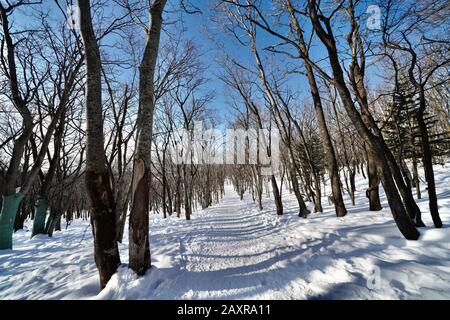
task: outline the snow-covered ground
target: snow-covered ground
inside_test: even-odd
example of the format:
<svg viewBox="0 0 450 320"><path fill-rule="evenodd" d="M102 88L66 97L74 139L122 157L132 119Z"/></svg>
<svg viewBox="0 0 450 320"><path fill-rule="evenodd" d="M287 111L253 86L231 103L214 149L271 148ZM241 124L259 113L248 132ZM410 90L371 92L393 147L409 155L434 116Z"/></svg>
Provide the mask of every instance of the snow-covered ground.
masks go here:
<svg viewBox="0 0 450 320"><path fill-rule="evenodd" d="M242 203L229 187L226 196L219 206L195 213L191 221L173 218L165 220L155 215L151 217L151 245L153 268L145 277L137 279L127 268L127 238L120 247L124 265L109 283L106 289L100 292L92 251L92 237L89 222L75 221L68 229L56 234L52 240L42 235L30 241L30 230L21 231L14 235L14 251L0 251L0 299L416 299L450 299L450 165L435 167L441 216L445 225L441 230L432 229L425 189L423 200L418 202L428 228L421 229L422 236L419 241L405 241L395 225L388 209L376 213L368 212L364 191L368 182L359 178L357 186L358 191L357 206L352 208L348 202L349 215L344 218L336 218L331 206L325 206L324 214L312 214L308 220L298 219L294 195L285 194L285 217L276 217L270 199L265 199L265 211L259 212L248 194ZM385 198L382 203L387 207Z"/></svg>

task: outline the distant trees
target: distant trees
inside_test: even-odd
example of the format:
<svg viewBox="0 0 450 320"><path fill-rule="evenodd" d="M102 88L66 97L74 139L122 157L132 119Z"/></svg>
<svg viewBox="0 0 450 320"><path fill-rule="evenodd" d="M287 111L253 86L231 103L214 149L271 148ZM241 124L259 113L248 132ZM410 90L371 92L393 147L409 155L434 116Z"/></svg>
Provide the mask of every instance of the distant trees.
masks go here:
<svg viewBox="0 0 450 320"><path fill-rule="evenodd" d="M354 1L345 1L340 3L308 1L306 7L296 1L286 0L276 1L273 8L267 8L258 1L221 0L221 6L230 18L225 28L239 43L252 49L256 59L256 68L261 76L262 83L261 87L272 110L283 104L281 99L272 99L271 89L267 82L273 81L264 68L264 64L260 50L272 54L268 59L272 62L277 61L302 60L304 69L294 68L288 62L284 72L289 75L298 73L305 74L307 78L316 113L317 124L320 129L321 143L326 155L328 172L331 178L333 195L330 199L335 205L338 217L345 215L345 207L339 195L342 195L341 182L337 177L338 167L335 154L337 148L341 149L343 171L346 189L355 205L355 173L361 170L361 164L366 161L369 184L367 194L371 210L381 210L378 187L381 180L395 220L400 230L407 239L418 239L419 233L414 226L422 226L421 213L413 197L404 159L396 158L388 145L378 122L378 116L370 98L370 89L367 84L367 52L376 48L374 42L383 47L382 42L387 43L386 33L389 28L398 32L409 32L412 27L396 28L404 22L399 15L389 16L389 10L386 11L385 24L390 23L374 39L368 40L361 19L360 9L363 5ZM425 92L425 84L416 79L416 69L426 80L432 77L420 72L426 69L415 65L417 58L411 60L413 64L406 73L417 92L418 101L420 102L420 91ZM411 9L405 10L424 18L428 13L436 22L443 7L437 4L427 11L425 4L417 5L409 3ZM315 191L309 188L308 175L303 172L300 176L316 204L316 211L320 211L320 189L317 176L313 165L310 171L315 182ZM339 137L340 144L333 143L326 121L322 100L328 99L335 122L336 129L334 138ZM437 59L428 59L432 73L449 64L445 56L449 51L442 50L433 52ZM348 139L348 128L343 126L338 104L342 106L346 113L346 117L362 140ZM433 192L433 178L427 178L432 209L436 227L440 226ZM327 55L321 60L311 55L310 50L313 45L323 47ZM261 50L256 41L259 29L270 38L264 40L264 46ZM428 145L426 136L427 126L422 122L421 141ZM411 18L415 32L419 32L420 18ZM336 30L338 25L348 29L345 36L341 36ZM422 109L418 109L415 117L423 118L420 111L426 107L426 99L422 98ZM402 48L413 56L414 51L407 41ZM444 43L443 39L424 40L431 47L433 43ZM309 155L312 150L303 146L310 164L314 164ZM242 35L247 33L253 41L246 43ZM338 46L337 42L347 45L345 50ZM274 123L281 123L274 113ZM432 161L423 158L424 166ZM431 170L427 169L427 177L431 177ZM395 5L389 1L387 7ZM238 68L242 63L235 63ZM323 81L323 88L318 86ZM299 139L304 140L301 133ZM432 154L430 150L424 154ZM390 12L400 12L393 9ZM290 80L283 80L287 84Z"/></svg>
<svg viewBox="0 0 450 320"><path fill-rule="evenodd" d="M42 181L39 199L36 205L36 213L37 218L33 235L44 232L45 214L48 204L47 194L58 160L58 156L52 159L46 178L41 170L54 134L56 130L59 135L55 142L56 152L60 148L59 141L65 120L66 111L69 107L79 76L82 60L79 55L79 46L70 44L59 34L45 30L21 30L15 33L11 30L9 19L18 8L39 4L39 2L21 2L7 6L0 5L3 33L2 43L6 44L7 50L1 52L1 58L4 74L9 83L9 92L4 94L8 97L22 118L22 129L19 137L14 142L9 166L5 176L4 197L2 209L2 225L6 228L2 234L5 248L12 248L11 235L12 225L6 221L15 222L15 229L21 229L27 214L27 208L22 214L18 214L18 208L23 197L27 196L33 187L38 176ZM13 34L26 34L25 38L14 42ZM49 61L53 59L66 62L55 66ZM33 122L34 111L40 116L37 123ZM60 41L67 46L63 49L54 44ZM21 173L20 166L25 155L24 167ZM33 158L32 164L28 168L30 153ZM16 185L21 175L20 187L16 190ZM25 153L28 142L31 152ZM34 130L38 123L38 130L39 136ZM42 24L47 23L43 17ZM49 45L47 50L44 43Z"/></svg>
<svg viewBox="0 0 450 320"><path fill-rule="evenodd" d="M404 76L404 83L412 94L411 98L416 102L413 115L417 123L420 135L422 150L422 158L428 187L429 205L435 228L442 228L442 222L439 215L435 183L429 129L425 120L426 112L429 108L428 97L428 91L433 74L450 63L449 51L442 48L442 44L448 48L449 41L439 33L439 23L444 23L445 19L439 14L447 5L439 1L426 1L412 5L405 11L397 10L397 5L392 1L388 1L385 6L385 13L383 31L383 43L385 55L389 58L395 69L395 99L399 100L404 98L399 89L400 71ZM423 32L418 37L415 32ZM401 58L397 55L401 53Z"/></svg>

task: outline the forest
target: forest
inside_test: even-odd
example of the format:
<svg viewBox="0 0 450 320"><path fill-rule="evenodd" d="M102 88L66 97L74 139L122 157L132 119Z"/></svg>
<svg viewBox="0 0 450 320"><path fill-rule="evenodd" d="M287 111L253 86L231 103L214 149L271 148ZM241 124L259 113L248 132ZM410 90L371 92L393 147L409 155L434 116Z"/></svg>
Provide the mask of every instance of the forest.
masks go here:
<svg viewBox="0 0 450 320"><path fill-rule="evenodd" d="M0 299L387 299L450 299L450 37L450 3L445 0L111 0L0 0Z"/></svg>

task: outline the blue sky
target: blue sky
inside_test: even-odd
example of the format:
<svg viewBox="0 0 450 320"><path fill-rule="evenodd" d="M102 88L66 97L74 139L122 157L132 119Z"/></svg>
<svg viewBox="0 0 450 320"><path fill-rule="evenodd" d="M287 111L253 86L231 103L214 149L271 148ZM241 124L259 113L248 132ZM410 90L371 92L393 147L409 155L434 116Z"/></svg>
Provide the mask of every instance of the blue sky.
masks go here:
<svg viewBox="0 0 450 320"><path fill-rule="evenodd" d="M222 43L228 54L238 59L244 65L254 65L254 58L249 48L243 47L232 35L224 33L222 27L216 25L211 18L213 14L210 9L211 6L200 6L198 4L206 1L195 0L194 4L203 10L203 14L188 15L184 14L185 25L187 29L187 36L190 37L206 51L205 59L209 67L208 71L211 79L209 86L216 91L217 97L214 104L220 109L226 110L228 104L227 99L224 93L224 86L222 82L213 75L220 72L220 68L214 61L223 54L218 48L214 41ZM282 66L287 64L302 69L302 61L289 58L282 55L277 55L274 59L262 49L270 45L278 44L280 40L263 30L258 30L258 41L260 53L268 58L265 62L267 70L271 68L271 62L276 61ZM293 89L299 91L304 101L309 101L310 97L307 80L304 75L297 74L291 76L288 85ZM319 64L326 70L328 70L328 64L325 47L316 39L311 48L310 55L313 60L318 61L324 61ZM370 80L372 85L376 85L378 82L376 75L378 72L375 67L369 65L367 74L372 76ZM270 1L262 1L262 11L270 12L272 5ZM336 35L345 37L347 30L344 29L336 31ZM310 33L309 23L304 23L305 35ZM361 6L361 10L365 11L371 2L367 0L367 3ZM288 30L279 27L280 33L287 35ZM295 53L290 46L283 46L288 51ZM226 115L227 111L222 113Z"/></svg>
<svg viewBox="0 0 450 320"><path fill-rule="evenodd" d="M233 112L229 106L230 103L226 93L227 89L221 80L216 77L222 72L217 62L223 58L224 53L218 44L224 48L227 54L239 61L243 66L250 66L254 65L255 61L250 49L243 46L235 39L233 35L225 33L223 27L216 24L212 17L214 14L211 9L212 5L210 2L210 6L201 6L203 13L191 15L187 14L183 14L183 18L187 29L186 33L189 38L193 39L195 43L201 47L205 53L204 59L208 66L208 76L210 80L208 86L216 92L216 98L214 102L214 106L221 116L226 119L232 120L231 115ZM264 32L260 30L258 39L261 49L265 46L269 45L273 43L272 39ZM301 77L297 77L297 86L302 86L307 83ZM199 5L197 0L194 5Z"/></svg>
<svg viewBox="0 0 450 320"><path fill-rule="evenodd" d="M210 1L192 0L194 5L198 6L202 10L202 14L182 14L181 24L186 28L185 37L193 40L202 54L202 60L208 66L206 76L209 80L205 89L215 91L216 95L212 105L223 118L229 118L230 112L229 104L225 92L225 85L215 76L222 71L217 63L217 59L224 55L222 50L218 48L215 42L221 43L224 47L228 54L239 60L244 65L254 65L254 58L249 49L244 47L236 41L232 35L224 33L222 27L215 24L211 8L215 1ZM300 91L305 100L309 100L309 94L307 82L303 75L293 75L288 83L293 89ZM269 45L277 44L279 40L269 35L261 29L258 33L258 40L261 53L265 54L263 48ZM165 19L170 22L180 17L179 8L179 3L170 1L165 14ZM319 60L326 57L324 47L317 41L315 41L310 54L314 60ZM301 66L301 61L292 59L277 55L275 60L271 60L267 59L268 69L271 63L275 61L280 65L288 64ZM55 15L51 17L61 21L62 16L52 1L44 1L44 3ZM14 17L17 24L25 24L29 23L30 19L19 12ZM266 4L262 6L262 11L270 11L270 1L262 2ZM170 41L170 35L167 33L163 35L163 41ZM137 26L135 31L143 36L142 30ZM174 27L170 25L166 27L171 34ZM125 78L129 72L125 70L120 70ZM117 14L113 8L109 8L111 15ZM111 43L120 39L116 38L112 39L105 40ZM323 66L326 68L327 63L325 58ZM309 31L307 23L305 32ZM179 22L175 28L179 28L180 24ZM371 76L377 72L370 72ZM286 30L280 29L286 34ZM118 50L112 48L108 50Z"/></svg>

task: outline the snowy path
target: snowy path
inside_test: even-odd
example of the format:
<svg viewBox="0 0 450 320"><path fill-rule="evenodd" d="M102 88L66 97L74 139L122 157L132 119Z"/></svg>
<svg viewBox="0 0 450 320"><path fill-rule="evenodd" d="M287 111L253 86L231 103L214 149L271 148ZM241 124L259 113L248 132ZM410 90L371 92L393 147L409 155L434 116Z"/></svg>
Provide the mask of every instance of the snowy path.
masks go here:
<svg viewBox="0 0 450 320"><path fill-rule="evenodd" d="M297 217L296 202L292 194L284 194L285 216L276 217L271 199L264 198L265 211L259 212L248 194L242 202L231 189L227 189L226 196L220 204L212 208L196 212L190 222L172 217L166 220L156 215L151 216L151 244L153 268L144 278L138 278L126 268L128 239L120 247L124 267L113 277L105 290L99 293L97 275L92 255L92 237L88 222L78 221L52 239L40 236L30 241L28 229L14 235L15 250L0 252L0 299L243 299L446 299L450 299L450 186L449 165L437 169L440 212L446 227L440 230L433 229L425 198L418 203L423 212L424 221L430 228L421 229L421 240L414 242L404 240L398 231L387 208L380 212L367 212L363 189L368 182L358 180L358 206L352 208L348 203L349 215L344 218L336 219L332 207L326 206L324 214L312 214L307 221Z"/></svg>
<svg viewBox="0 0 450 320"><path fill-rule="evenodd" d="M283 235L285 227L274 228L280 221L277 217L261 214L247 201L241 202L232 190L228 190L227 195L218 207L207 210L194 217L193 221L185 223L187 227L182 234L175 233L170 235L174 243L178 237L178 262L169 269L160 267L152 272L146 284L151 291L155 298L165 299L174 297L184 299L233 298L231 299L248 298L257 293L263 288L273 290L269 297L292 298L290 290L285 290L281 293L277 294L278 289L286 285L290 279L296 279L299 273L276 272L282 267L285 260L300 255L299 249L287 244L280 247L280 238L287 240ZM167 259L167 255L163 255L162 266L169 261L173 262L173 257ZM129 281L129 273L125 272L125 279L119 282ZM108 298L108 287L102 295ZM139 287L136 293L142 298ZM110 288L116 293L117 288ZM156 267L162 264L155 262Z"/></svg>
<svg viewBox="0 0 450 320"><path fill-rule="evenodd" d="M279 238L283 238L284 228L273 228L277 222L272 216L269 222L266 216L260 214L254 210L249 210L247 202L242 203L235 195L226 198L220 206L210 215L197 222L195 229L180 239L181 273L177 278L168 281L166 285L177 288L186 293L179 298L245 298L268 286L274 290L281 288L289 281L289 275L285 272L277 274L277 269L282 266L284 260L299 254L297 249L288 245L279 247ZM283 292L282 296L289 295L289 292ZM266 283L269 276L271 283ZM296 278L296 274L291 277Z"/></svg>
<svg viewBox="0 0 450 320"><path fill-rule="evenodd" d="M365 299L450 298L450 230L423 229L422 241L412 242L404 240L396 229L388 210L378 213L370 213L359 207L350 209L349 217L337 219L329 207L329 213L312 215L308 220L298 219L294 198L286 196L285 217L276 217L272 208L259 213L248 194L242 203L232 190L228 190L227 195L219 206L197 214L192 222L177 222L171 227L163 228L152 235L153 251L156 257L155 268L145 279L138 280L123 268L99 298L109 299L263 299ZM450 221L449 210L442 210L447 226ZM153 229L158 231L158 226L154 224ZM271 202L267 198L265 207ZM426 202L420 206L425 209ZM159 241L165 236L164 242Z"/></svg>

